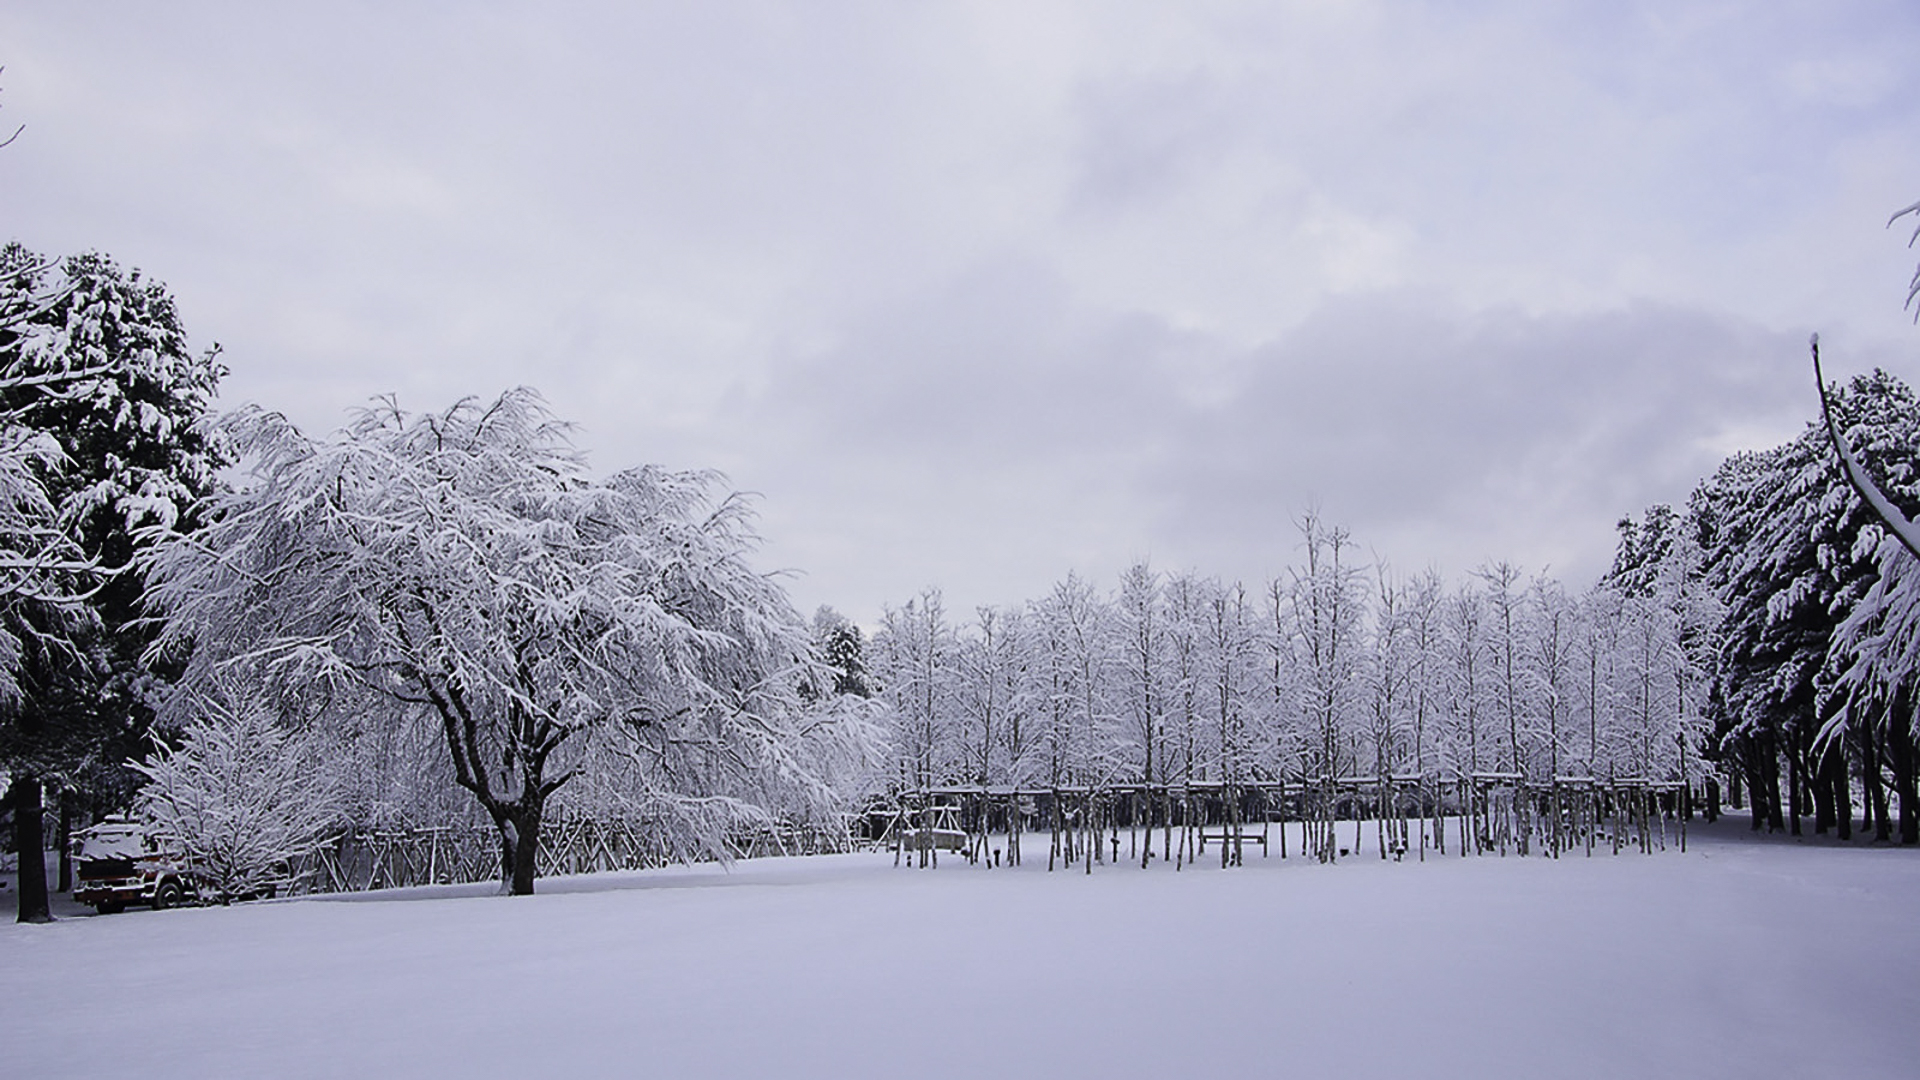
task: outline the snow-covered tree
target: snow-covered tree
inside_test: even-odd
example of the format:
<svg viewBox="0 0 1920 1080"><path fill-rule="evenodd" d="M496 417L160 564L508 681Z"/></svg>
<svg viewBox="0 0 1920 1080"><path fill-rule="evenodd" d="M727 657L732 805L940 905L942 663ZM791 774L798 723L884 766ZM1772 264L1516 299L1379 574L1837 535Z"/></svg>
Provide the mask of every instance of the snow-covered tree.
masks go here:
<svg viewBox="0 0 1920 1080"><path fill-rule="evenodd" d="M1455 590L1445 607L1446 658L1449 694L1443 736L1447 762L1460 777L1484 770L1491 763L1483 735L1490 698L1490 665L1486 611L1482 593L1469 586Z"/></svg>
<svg viewBox="0 0 1920 1080"><path fill-rule="evenodd" d="M1107 602L1090 583L1071 572L1032 610L1040 648L1039 659L1048 686L1045 719L1049 778L1052 783L1099 783L1114 779L1122 770L1119 744L1112 738L1118 727L1113 701L1112 666L1119 657L1109 654L1111 617Z"/></svg>
<svg viewBox="0 0 1920 1080"><path fill-rule="evenodd" d="M1417 613L1411 607L1412 596L1404 583L1396 582L1392 574L1383 569L1377 574L1368 665L1364 668L1367 686L1366 726L1373 771L1382 776L1390 775L1412 760L1410 730L1415 726L1410 717L1420 665Z"/></svg>
<svg viewBox="0 0 1920 1080"><path fill-rule="evenodd" d="M1257 721L1267 713L1256 709L1263 674L1255 615L1244 586L1237 582L1214 590L1203 610L1203 640L1207 664L1202 706L1213 728L1217 755L1209 776L1229 783L1241 783L1253 778L1253 766L1268 750L1266 731Z"/></svg>
<svg viewBox="0 0 1920 1080"><path fill-rule="evenodd" d="M1218 591L1218 583L1188 572L1173 575L1165 585L1166 626L1170 658L1169 711L1169 767L1165 770L1167 778L1187 784L1202 777L1206 758L1205 743L1200 721L1200 699L1203 670L1203 615L1211 595Z"/></svg>
<svg viewBox="0 0 1920 1080"><path fill-rule="evenodd" d="M1910 282L1906 306L1916 308L1915 320L1920 323L1920 298L1920 267L1917 268ZM1916 202L1894 213L1888 222L1889 226L1906 215L1913 214L1920 221L1920 202ZM1916 241L1920 241L1920 225L1916 225L1915 231L1909 238L1909 248Z"/></svg>
<svg viewBox="0 0 1920 1080"><path fill-rule="evenodd" d="M1696 492L1692 510L1700 532L1703 573L1726 607L1719 631L1717 673L1722 710L1716 749L1743 775L1756 803L1756 821L1797 832L1809 802L1824 806L1834 782L1821 770L1819 732L1828 729L1833 709L1870 713L1880 705L1833 696L1830 689L1850 661L1836 649L1835 630L1880 580L1872 543L1884 535L1870 505L1849 485L1826 432L1809 426L1799 437L1773 450L1730 457ZM1920 475L1920 410L1911 391L1898 380L1878 370L1832 390L1829 404L1836 423L1876 481L1908 510L1920 506L1913 477ZM1881 782L1879 762L1860 762L1870 798Z"/></svg>
<svg viewBox="0 0 1920 1080"><path fill-rule="evenodd" d="M1410 655L1410 716L1411 736L1410 760L1413 772L1425 777L1433 766L1440 741L1435 721L1445 701L1445 668L1441 654L1444 625L1444 584L1438 572L1431 569L1405 583L1403 599L1398 606L1406 626L1406 644Z"/></svg>
<svg viewBox="0 0 1920 1080"><path fill-rule="evenodd" d="M886 609L875 643L882 698L890 707L901 782L908 788L921 790L956 781L961 753L958 729L952 721L953 666L956 644L939 589L931 589L897 609Z"/></svg>
<svg viewBox="0 0 1920 1080"><path fill-rule="evenodd" d="M807 687L806 692L811 695L837 694L868 698L873 694L866 658L866 638L860 627L831 607L823 605L816 611L813 622L815 645L821 659L832 672L832 685L823 688Z"/></svg>
<svg viewBox="0 0 1920 1080"><path fill-rule="evenodd" d="M1826 443L1838 459L1852 497L1842 503L1864 515L1846 564L1871 566L1871 573L1855 581L1829 644L1825 677L1831 689L1816 741L1814 770L1826 783L1815 782L1817 826L1832 816L1817 796L1830 785L1838 802L1847 802L1849 782L1843 759L1856 755L1868 812L1877 840L1892 837L1881 772L1883 762L1892 768L1894 789L1899 793L1900 842L1920 843L1920 722L1915 721L1915 626L1919 619L1915 542L1920 533L1910 515L1920 503L1920 415L1910 396L1891 395L1893 407L1864 412L1848 410L1846 396L1821 389Z"/></svg>
<svg viewBox="0 0 1920 1080"><path fill-rule="evenodd" d="M186 724L178 747L164 750L133 766L148 779L140 794L141 814L186 855L191 866L212 885L220 899L255 897L289 884L290 862L323 847L342 823L343 804L336 773L325 759L322 741L310 731L282 730L269 710L256 702L229 710L216 698L209 698L210 712Z"/></svg>
<svg viewBox="0 0 1920 1080"><path fill-rule="evenodd" d="M142 560L165 624L155 655L191 653L187 688L238 677L277 687L352 687L428 714L440 728L456 785L472 794L499 834L503 882L515 893L532 892L541 823L551 798L587 769L617 755L651 809L674 812L698 835L728 828L741 784L759 775L782 776L811 792L806 737L816 723L799 690L832 677L814 658L808 629L776 583L746 565L754 544L749 507L736 495L715 499L716 474L639 468L596 481L535 392L519 388L491 401L466 399L439 413L408 413L389 400L354 413L348 426L326 441L309 438L280 415L249 407L224 425L249 472L215 501L206 527L193 535L165 534Z"/></svg>
<svg viewBox="0 0 1920 1080"><path fill-rule="evenodd" d="M961 775L968 783L984 785L1006 782L1019 771L1016 766L1024 747L1020 663L1019 620L994 606L980 606L970 632L958 638L953 697L960 727Z"/></svg>
<svg viewBox="0 0 1920 1080"><path fill-rule="evenodd" d="M1577 672L1578 606L1559 582L1542 574L1534 579L1528 593L1533 631L1525 661L1527 674L1538 708L1533 773L1550 779L1562 775L1566 759Z"/></svg>
<svg viewBox="0 0 1920 1080"><path fill-rule="evenodd" d="M1304 568L1295 572L1293 599L1296 663L1302 682L1304 710L1313 735L1306 763L1311 776L1334 779L1358 764L1354 759L1355 721L1363 694L1365 589L1363 569L1352 562L1352 537L1342 528L1327 525L1311 512L1298 522L1306 558Z"/></svg>
<svg viewBox="0 0 1920 1080"><path fill-rule="evenodd" d="M115 801L130 793L133 777L121 764L138 753L149 722L156 674L139 661L148 633L140 618L143 577L129 566L143 525L191 526L196 505L209 489L223 457L200 425L222 372L215 351L192 354L171 297L159 283L123 271L104 255L88 254L54 262L12 244L0 251L0 696L0 762L11 770L18 845L39 848L42 789L49 782L62 793L62 813L70 815L76 791ZM44 889L36 871L23 882L22 918L39 917Z"/></svg>
<svg viewBox="0 0 1920 1080"><path fill-rule="evenodd" d="M1120 643L1121 692L1131 740L1136 747L1137 775L1148 785L1166 780L1166 634L1161 611L1161 576L1144 561L1130 566L1123 574L1115 613Z"/></svg>
<svg viewBox="0 0 1920 1080"><path fill-rule="evenodd" d="M1486 607L1491 693L1497 716L1494 734L1496 744L1491 760L1497 768L1526 774L1528 762L1523 739L1523 719L1532 717L1529 689L1525 676L1524 655L1529 632L1521 571L1511 563L1501 561L1486 564L1477 573Z"/></svg>

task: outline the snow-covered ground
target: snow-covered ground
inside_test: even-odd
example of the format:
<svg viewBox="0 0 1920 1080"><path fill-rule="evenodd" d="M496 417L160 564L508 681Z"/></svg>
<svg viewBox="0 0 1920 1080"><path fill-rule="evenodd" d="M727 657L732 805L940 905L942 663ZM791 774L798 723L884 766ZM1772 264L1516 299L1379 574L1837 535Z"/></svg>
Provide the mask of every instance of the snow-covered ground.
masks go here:
<svg viewBox="0 0 1920 1080"><path fill-rule="evenodd" d="M1097 866L1094 874L1045 872L1043 853L1018 870L990 870L948 858L936 872L898 869L882 854L785 859L541 882L538 897L504 898L459 888L64 919L48 926L0 925L0 1074L25 1077L356 1076L967 1077L1913 1077L1920 1071L1920 851L1749 839L1738 821L1694 833L1689 852L1560 859L1447 857L1392 865L1370 855L1327 867L1249 852L1245 869Z"/></svg>

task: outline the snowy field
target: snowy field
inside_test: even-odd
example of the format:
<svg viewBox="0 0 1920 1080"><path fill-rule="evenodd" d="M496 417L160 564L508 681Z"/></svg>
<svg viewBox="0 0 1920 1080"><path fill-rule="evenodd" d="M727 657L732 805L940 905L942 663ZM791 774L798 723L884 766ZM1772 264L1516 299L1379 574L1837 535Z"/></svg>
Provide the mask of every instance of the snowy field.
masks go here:
<svg viewBox="0 0 1920 1080"><path fill-rule="evenodd" d="M894 869L890 855L837 856L541 881L542 895L517 900L453 888L96 917L78 912L49 926L0 925L0 1073L23 1077L389 1076L922 1077L1915 1077L1920 1065L1920 851L1748 839L1740 822L1726 822L1679 853L1541 859L1445 857L1393 865L1370 855L1327 867L1249 852L1247 868L1130 866L1047 874L1042 855L1019 870L987 870L948 858L937 871Z"/></svg>

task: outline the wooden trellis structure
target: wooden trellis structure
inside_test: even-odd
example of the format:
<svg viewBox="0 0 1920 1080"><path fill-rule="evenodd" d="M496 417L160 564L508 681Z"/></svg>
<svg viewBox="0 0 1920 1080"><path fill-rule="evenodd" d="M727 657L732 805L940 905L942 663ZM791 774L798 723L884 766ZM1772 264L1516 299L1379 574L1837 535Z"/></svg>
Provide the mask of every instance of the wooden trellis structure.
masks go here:
<svg viewBox="0 0 1920 1080"><path fill-rule="evenodd" d="M1290 826L1300 841L1299 854L1328 863L1363 852L1369 831L1380 859L1426 858L1428 853L1501 856L1663 850L1675 843L1685 850L1689 795L1681 782L1640 778L1559 777L1539 782L1514 772L1400 774L1261 781L1152 785L1061 786L1056 788L950 787L903 793L871 814L886 825L873 837L878 846L895 851L895 864L938 867L940 851L956 852L971 865L1019 866L1023 838L1047 836L1049 869L1078 867L1088 874L1097 865L1131 860L1146 868L1156 856L1178 868L1197 861L1214 845L1222 867L1242 865L1250 847L1286 859Z"/></svg>
<svg viewBox="0 0 1920 1080"><path fill-rule="evenodd" d="M1181 869L1216 851L1221 867L1242 866L1250 849L1287 859L1291 826L1302 856L1328 862L1361 853L1371 831L1374 851L1383 859L1449 853L1486 855L1653 852L1677 843L1684 852L1689 794L1680 782L1634 777L1608 779L1562 776L1543 783L1512 773L1484 772L1467 775L1418 774L1179 784L1125 784L1050 788L950 787L901 794L864 814L867 842L895 852L895 864L937 868L942 851L983 866L1021 866L1023 844L1046 838L1048 870L1134 862L1145 868L1157 857ZM489 827L356 831L294 864L295 892L341 892L497 880L500 873L499 835ZM567 817L543 822L538 872L541 877L657 867L683 859L664 842L657 824L643 820ZM727 837L726 853L734 858L843 852L858 843L851 821L846 829L777 824Z"/></svg>

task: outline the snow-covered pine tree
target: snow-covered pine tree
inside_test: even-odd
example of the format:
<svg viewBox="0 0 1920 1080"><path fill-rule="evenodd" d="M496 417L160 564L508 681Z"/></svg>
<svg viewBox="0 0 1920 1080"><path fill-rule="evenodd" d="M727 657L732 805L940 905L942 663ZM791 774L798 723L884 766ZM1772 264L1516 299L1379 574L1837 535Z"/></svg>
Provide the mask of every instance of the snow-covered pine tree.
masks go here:
<svg viewBox="0 0 1920 1080"><path fill-rule="evenodd" d="M1717 675L1725 708L1717 733L1718 751L1740 767L1755 801L1755 823L1799 833L1801 816L1813 809L1818 827L1820 801L1831 796L1833 765L1822 761L1821 731L1833 731L1834 712L1873 715L1887 704L1829 693L1849 661L1835 651L1836 629L1881 578L1873 546L1884 535L1871 507L1849 485L1825 431L1811 426L1793 441L1766 452L1735 455L1703 483L1692 500L1705 576L1725 605ZM1915 509L1911 478L1920 473L1919 408L1907 386L1882 371L1856 377L1830 394L1833 417L1871 475L1901 503L1900 513ZM1880 755L1905 755L1912 739L1888 746L1881 730L1862 744L1861 776L1872 808L1882 782Z"/></svg>
<svg viewBox="0 0 1920 1080"><path fill-rule="evenodd" d="M832 672L832 684L825 688L808 688L808 692L816 695L835 694L869 698L873 696L866 656L866 638L860 627L831 607L823 605L816 611L813 622L815 645L822 661Z"/></svg>
<svg viewBox="0 0 1920 1080"><path fill-rule="evenodd" d="M0 656L6 685L18 689L0 722L0 760L11 768L17 843L36 851L41 845L41 790L50 781L61 794L61 822L70 822L76 794L114 802L129 796L134 780L122 763L138 755L148 730L156 673L140 659L150 632L141 620L144 579L131 564L146 526L189 528L224 456L201 424L223 371L215 351L191 353L173 301L162 284L122 270L104 254L88 253L56 263L10 244L0 254L0 536ZM44 884L35 862L23 879L22 919L44 916Z"/></svg>

